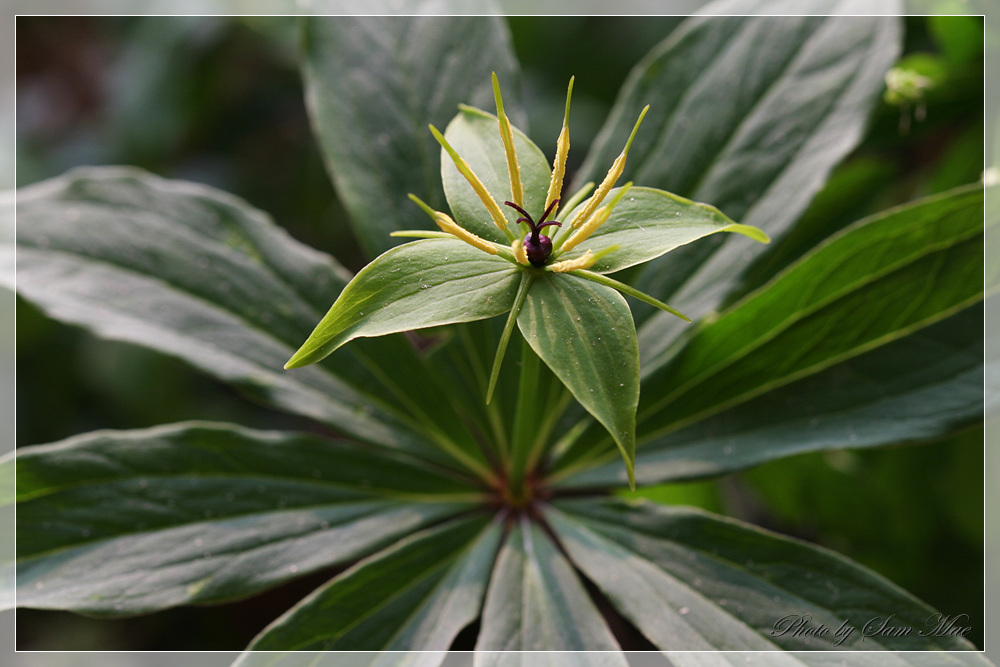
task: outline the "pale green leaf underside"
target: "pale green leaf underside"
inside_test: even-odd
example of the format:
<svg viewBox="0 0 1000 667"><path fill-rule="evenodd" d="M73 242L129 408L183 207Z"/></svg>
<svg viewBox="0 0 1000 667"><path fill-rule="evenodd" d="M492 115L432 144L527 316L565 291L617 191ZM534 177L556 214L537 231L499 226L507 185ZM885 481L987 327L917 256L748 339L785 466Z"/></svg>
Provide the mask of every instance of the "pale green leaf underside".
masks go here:
<svg viewBox="0 0 1000 667"><path fill-rule="evenodd" d="M295 368L317 362L347 342L358 337L371 337L429 327L484 319L505 313L511 308L519 280L519 269L509 262L484 252L456 239L427 239L406 244L388 251L363 268L348 285L303 345L287 363L286 368Z"/></svg>
<svg viewBox="0 0 1000 667"><path fill-rule="evenodd" d="M18 605L29 607L73 610L100 615L134 614L192 602L212 602L241 597L326 566L358 558L424 525L461 511L478 497L475 487L397 456L308 435L254 431L226 425L193 422L138 431L97 432L50 445L21 448L17 461L18 559L17 563Z"/></svg>
<svg viewBox="0 0 1000 667"><path fill-rule="evenodd" d="M281 368L346 284L350 275L331 258L293 240L264 214L233 196L197 184L165 180L134 168L83 168L18 191L17 262L18 293L57 320L81 325L101 336L141 345L174 356L277 407L322 421L364 440L398 448L429 451L422 438L402 425L380 396L355 390L355 383L378 386L355 357L338 360L337 368L323 367L290 374ZM412 349L393 346L392 358L417 358ZM378 354L370 361L378 367Z"/></svg>
<svg viewBox="0 0 1000 667"><path fill-rule="evenodd" d="M502 532L500 524L479 516L455 521L413 535L392 548L368 558L315 591L266 628L250 645L249 651L334 651L345 650L396 651L446 651L459 631L478 617Z"/></svg>
<svg viewBox="0 0 1000 667"><path fill-rule="evenodd" d="M626 665L625 659L610 631L572 568L549 537L535 523L522 521L512 528L500 553L490 584L483 612L482 628L476 646L476 652L504 651L611 651L602 655L579 654L577 664L596 665ZM485 653L477 656L476 666L521 664L518 654Z"/></svg>
<svg viewBox="0 0 1000 667"><path fill-rule="evenodd" d="M478 109L464 107L449 124L444 137L472 169L498 204L515 236L520 238L528 231L527 226L514 224L520 215L512 208L504 205L512 196L505 154L496 116ZM460 173L447 153L442 148L441 157L442 165L441 174L448 203L457 223L481 237L507 245L508 239L496 226L484 205L466 179ZM517 128L512 128L514 144L520 168L524 197L523 207L537 220L542 214L551 175L548 161L539 148Z"/></svg>
<svg viewBox="0 0 1000 667"><path fill-rule="evenodd" d="M599 260L590 270L602 273L610 273L646 262L705 236L719 232L736 232L760 242L768 242L767 237L759 229L735 223L714 207L693 202L660 190L642 187L632 187L614 209L608 220L604 223L587 239L559 259L571 259L579 256L588 250L598 253L614 246L619 247ZM572 220L576 212L586 205L586 201L562 217L566 221ZM559 235L567 238L571 231L567 228L559 231ZM611 200L621 188L614 188L609 194L607 200Z"/></svg>
<svg viewBox="0 0 1000 667"><path fill-rule="evenodd" d="M973 650L973 645L961 638L917 635L936 612L884 578L835 553L732 520L689 509L642 503L590 499L557 502L560 512L548 513L553 527L574 563L607 595L616 608L662 650ZM789 615L811 615L814 624L831 628L826 636L774 632L777 621ZM861 628L873 618L894 615L891 624L914 628L908 636L862 636ZM835 632L845 621L857 629L837 647ZM886 664L908 664L886 656Z"/></svg>
<svg viewBox="0 0 1000 667"><path fill-rule="evenodd" d="M634 326L626 300L615 290L572 275L543 273L534 280L517 321L521 333L534 351L580 402L609 432L620 450L631 478L635 453L635 415L639 397L639 359Z"/></svg>

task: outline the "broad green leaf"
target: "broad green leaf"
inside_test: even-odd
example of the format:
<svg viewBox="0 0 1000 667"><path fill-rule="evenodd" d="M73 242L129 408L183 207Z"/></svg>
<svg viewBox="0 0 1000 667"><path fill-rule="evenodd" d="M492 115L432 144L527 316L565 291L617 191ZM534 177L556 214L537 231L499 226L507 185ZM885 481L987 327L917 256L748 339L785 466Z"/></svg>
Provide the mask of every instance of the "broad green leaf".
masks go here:
<svg viewBox="0 0 1000 667"><path fill-rule="evenodd" d="M248 651L337 651L341 650L400 651L446 651L459 631L478 617L502 532L499 522L488 523L485 516L478 516L450 522L414 535L396 545L365 560L318 589L272 623L253 640ZM386 656L372 664L397 664L398 656ZM428 662L437 663L441 656L430 655Z"/></svg>
<svg viewBox="0 0 1000 667"><path fill-rule="evenodd" d="M870 447L923 441L944 436L982 420L984 371L982 354L983 312L977 303L941 322L751 400L678 431L639 444L636 460L636 480L643 484L713 477L803 452L846 447ZM605 464L566 478L559 484L568 488L625 485L628 479L612 455L604 455Z"/></svg>
<svg viewBox="0 0 1000 667"><path fill-rule="evenodd" d="M664 650L730 649L735 650L908 650L973 650L973 645L959 636L936 636L932 629L940 617L937 612L880 576L835 553L729 519L686 508L668 507L646 502L629 504L620 500L587 500L557 502L558 511L548 511L549 521L573 562L650 641ZM807 616L813 628L827 627L826 634L795 632L791 622ZM888 618L888 626L911 628L905 636L870 632ZM855 629L849 636L838 637L835 632L846 625ZM882 665L908 664L887 654Z"/></svg>
<svg viewBox="0 0 1000 667"><path fill-rule="evenodd" d="M403 245L388 251L362 269L348 285L303 345L287 363L289 369L316 363L347 342L358 337L371 337L410 330L489 318L510 311L519 281L519 269L510 262L484 252L457 239L428 239Z"/></svg>
<svg viewBox="0 0 1000 667"><path fill-rule="evenodd" d="M476 665L521 664L521 658L515 653L487 653L491 651L608 651L604 654L579 654L574 664L627 665L611 632L591 600L573 569L543 530L533 522L521 521L513 526L500 553L490 584L483 613L482 626L476 646L476 652L488 652L477 656Z"/></svg>
<svg viewBox="0 0 1000 667"><path fill-rule="evenodd" d="M983 298L982 191L974 188L933 197L860 221L824 243L718 318L704 323L670 365L644 380L645 391L638 415L645 443L657 439L734 406L760 397L765 401L770 392L902 339L975 303ZM733 451L731 443L715 450L724 461ZM809 428L785 437L809 440ZM593 446L583 443L570 458ZM931 376L932 387L948 376ZM854 389L850 384L839 390L847 395ZM872 364L885 363L881 356L874 356ZM959 408L960 420L970 413ZM966 376L959 385L975 380ZM957 361L967 368L968 358Z"/></svg>
<svg viewBox="0 0 1000 667"><path fill-rule="evenodd" d="M440 211L444 209L444 196L440 182L439 146L427 130L428 123L442 127L452 118L459 102L487 106L494 100L489 76L494 70L505 84L508 114L517 119L517 68L505 22L499 17L475 16L375 16L363 17L332 16L303 18L303 70L308 108L326 163L362 246L374 257L396 244L389 232L427 227L429 221L407 198L407 192L416 194Z"/></svg>
<svg viewBox="0 0 1000 667"><path fill-rule="evenodd" d="M17 458L17 599L19 606L71 610L98 615L135 614L193 602L215 602L244 596L319 569L359 558L427 524L464 510L480 493L469 483L387 452L305 435L255 431L224 425L192 422L137 431L97 432L50 445L20 448Z"/></svg>
<svg viewBox="0 0 1000 667"><path fill-rule="evenodd" d="M755 226L777 240L802 213L831 170L859 142L870 111L884 87L883 77L900 52L900 27L897 2L880 0L869 7L882 17L832 16L703 16L688 19L642 61L629 76L605 126L575 180L575 184L600 179L628 135L639 110L648 103L652 106L632 147L622 179L712 204L734 220ZM741 272L764 250L741 239L721 235L666 260L646 265L634 286L665 301L695 319L710 313L740 281ZM664 360L684 324L642 307L636 309L644 369ZM837 3L829 13L838 13L847 3Z"/></svg>
<svg viewBox="0 0 1000 667"><path fill-rule="evenodd" d="M714 207L693 202L666 192L642 187L632 187L615 208L609 218L591 236L559 259L577 258L590 249L596 254L614 246L618 248L596 262L590 270L602 273L610 273L652 260L678 247L717 232L737 232L758 241L767 242L767 237L755 229L734 223ZM571 220L576 212L587 204L583 203L565 216L564 220ZM621 188L615 188L608 195L609 201Z"/></svg>
<svg viewBox="0 0 1000 667"><path fill-rule="evenodd" d="M677 423L694 421L698 416L740 402L907 335L983 299L983 193L978 187L928 199L864 220L838 234L721 316L698 330L673 364L654 378L670 385L669 393L640 408L653 431Z"/></svg>
<svg viewBox="0 0 1000 667"><path fill-rule="evenodd" d="M575 397L609 432L623 456L628 476L632 479L635 451L635 413L639 398L639 364L634 325L628 306L623 297L615 290L572 275L543 273L534 280L518 320L519 329L530 346Z"/></svg>
<svg viewBox="0 0 1000 667"><path fill-rule="evenodd" d="M380 397L360 394L347 382L367 382L365 363L378 365L379 356L341 355L335 375L329 366L288 373L281 368L346 284L350 275L331 258L294 241L261 213L235 197L195 184L165 180L132 168L86 168L21 190L17 201L17 287L19 294L61 321L82 325L98 335L142 345L177 357L280 408L321 420L363 440L435 456L436 451L396 417L400 411L391 409ZM416 355L397 344L385 343L385 356L412 361Z"/></svg>
<svg viewBox="0 0 1000 667"><path fill-rule="evenodd" d="M512 198L507 163L496 116L478 109L464 106L448 125L444 135L447 141L469 165L504 213L510 229L516 237L521 237L528 231L526 225L514 225L520 214L503 203ZM509 243L508 239L496 226L484 205L466 179L460 173L443 148L441 154L441 177L449 205L456 221L465 228L482 237L505 244ZM549 162L539 148L517 128L513 128L513 140L518 159L524 195L524 207L537 221L542 215L551 174Z"/></svg>

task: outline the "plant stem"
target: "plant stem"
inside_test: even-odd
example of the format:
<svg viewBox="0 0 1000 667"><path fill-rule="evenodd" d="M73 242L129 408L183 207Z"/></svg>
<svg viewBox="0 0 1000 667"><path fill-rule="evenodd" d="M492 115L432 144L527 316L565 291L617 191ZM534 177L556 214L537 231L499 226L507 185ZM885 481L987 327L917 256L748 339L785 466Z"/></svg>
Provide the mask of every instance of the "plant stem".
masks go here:
<svg viewBox="0 0 1000 667"><path fill-rule="evenodd" d="M511 446L511 456L508 468L508 486L510 497L516 501L525 498L525 474L536 431L542 417L544 406L539 403L538 386L540 360L528 343L522 339L521 367Z"/></svg>

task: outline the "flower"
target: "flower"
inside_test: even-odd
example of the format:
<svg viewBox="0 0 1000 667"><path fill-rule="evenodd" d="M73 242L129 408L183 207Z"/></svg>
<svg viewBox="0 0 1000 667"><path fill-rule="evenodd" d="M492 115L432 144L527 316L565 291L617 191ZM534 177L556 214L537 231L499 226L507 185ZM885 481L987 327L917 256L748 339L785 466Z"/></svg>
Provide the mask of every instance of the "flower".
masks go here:
<svg viewBox="0 0 1000 667"><path fill-rule="evenodd" d="M429 215L440 231L410 230L392 235L421 239L389 250L358 273L285 368L295 368L317 362L354 338L484 319L507 313L486 391L486 403L491 400L508 343L516 324L528 345L591 414L605 426L621 450L632 482L633 478L635 413L639 394L638 344L635 327L624 294L690 320L660 300L606 275L653 259L679 246L715 232L737 232L766 243L768 239L759 229L734 223L715 208L650 188L615 185L624 173L628 152L650 107L643 108L622 151L596 189L591 182L564 200L562 194L570 145L568 123L574 79L570 80L562 126L551 170L541 151L511 124L505 112L498 79L492 75L497 115L463 106L443 134L433 124L429 129L442 148L442 177L452 214L435 210L412 193L408 196ZM467 147L471 162L459 155Z"/></svg>

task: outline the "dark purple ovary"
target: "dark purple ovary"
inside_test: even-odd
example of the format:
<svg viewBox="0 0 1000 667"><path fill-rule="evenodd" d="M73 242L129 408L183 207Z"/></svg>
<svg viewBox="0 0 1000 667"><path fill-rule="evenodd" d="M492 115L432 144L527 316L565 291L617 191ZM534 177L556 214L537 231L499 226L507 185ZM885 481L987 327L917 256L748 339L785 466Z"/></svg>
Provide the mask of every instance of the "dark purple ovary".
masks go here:
<svg viewBox="0 0 1000 667"><path fill-rule="evenodd" d="M533 232L530 232L524 236L523 245L526 255L529 261L534 267L539 268L543 267L548 259L552 251L552 241L548 236L537 234L537 239L533 237Z"/></svg>
<svg viewBox="0 0 1000 667"><path fill-rule="evenodd" d="M548 216L558 204L558 198L550 204L541 217L538 223L534 222L532 218L523 208L512 202L506 200L505 204L515 209L523 216L518 219L517 223L524 222L529 225L530 231L523 237L523 248L528 259L532 266L540 268L545 265L552 252L552 240L547 236L540 234L540 230L547 226L552 225L561 227L561 223L556 221L544 222Z"/></svg>

